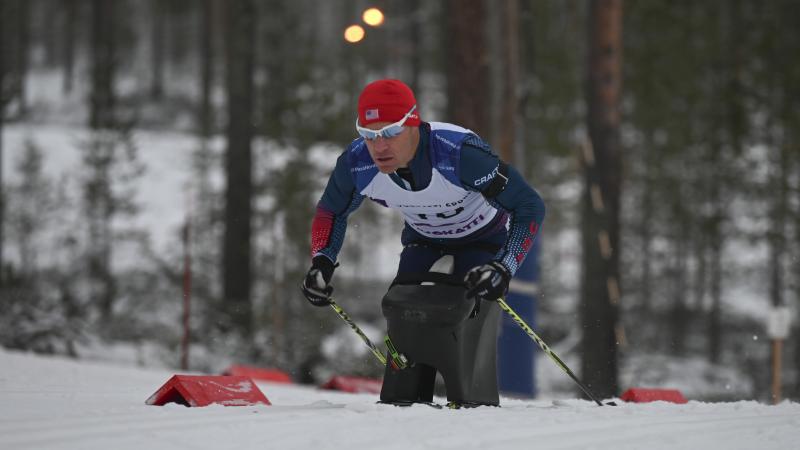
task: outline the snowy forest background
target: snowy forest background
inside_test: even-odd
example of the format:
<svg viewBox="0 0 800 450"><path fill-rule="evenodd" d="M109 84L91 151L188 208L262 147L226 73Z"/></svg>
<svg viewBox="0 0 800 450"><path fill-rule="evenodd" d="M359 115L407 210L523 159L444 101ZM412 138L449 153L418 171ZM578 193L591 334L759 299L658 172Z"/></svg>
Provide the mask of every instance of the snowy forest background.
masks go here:
<svg viewBox="0 0 800 450"><path fill-rule="evenodd" d="M89 359L123 357L143 365L180 367L185 257L191 256L191 370L218 371L235 361L285 369L302 382L318 382L333 372L379 376L381 370L331 311L308 306L298 288L307 267L311 216L336 155L354 136L355 101L364 83L387 76L403 79L416 90L423 119L456 122L478 131L536 187L549 207L541 243L541 284L535 329L579 375L608 395L633 384L682 386L692 399L770 399L773 347L765 330L770 307L787 306L795 320L783 348L783 396L800 400L800 225L800 1L778 1L489 1L138 0L0 0L0 346ZM359 323L379 337L383 326L379 303L397 262L400 218L367 204L353 216L335 280L336 298ZM610 152L617 163L602 165L606 200L619 217L608 222L614 258L599 261L586 206L593 201L589 163L594 43L603 7L621 17L618 110ZM383 8L387 21L356 44L345 43L341 33L370 5ZM620 295L584 289L597 264L613 264ZM613 332L613 348L589 352L586 337L599 329ZM563 374L541 387L544 393L575 389ZM586 317L597 302L611 306L602 315ZM599 370L595 358L612 354Z"/></svg>

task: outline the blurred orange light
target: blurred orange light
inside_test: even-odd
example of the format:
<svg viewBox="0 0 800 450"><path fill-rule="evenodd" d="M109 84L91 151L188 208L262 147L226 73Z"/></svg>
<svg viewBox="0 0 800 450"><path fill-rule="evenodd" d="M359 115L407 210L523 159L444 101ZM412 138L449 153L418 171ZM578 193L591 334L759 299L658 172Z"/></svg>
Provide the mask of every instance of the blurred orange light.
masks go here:
<svg viewBox="0 0 800 450"><path fill-rule="evenodd" d="M363 21L368 25L375 27L382 25L384 21L384 15L380 9L372 7L368 9L363 12L362 17Z"/></svg>
<svg viewBox="0 0 800 450"><path fill-rule="evenodd" d="M364 38L365 34L365 30L359 25L351 25L345 30L344 35L345 40L350 43L356 43L360 41Z"/></svg>

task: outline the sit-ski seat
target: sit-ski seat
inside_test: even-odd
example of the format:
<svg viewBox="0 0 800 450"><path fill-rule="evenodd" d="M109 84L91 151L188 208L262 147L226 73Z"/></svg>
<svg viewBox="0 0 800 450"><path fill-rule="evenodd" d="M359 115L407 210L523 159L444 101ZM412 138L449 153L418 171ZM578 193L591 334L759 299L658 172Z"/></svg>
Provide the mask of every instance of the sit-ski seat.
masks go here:
<svg viewBox="0 0 800 450"><path fill-rule="evenodd" d="M466 406L499 404L496 367L496 347L500 309L495 302L483 302L475 316L469 317L476 307L474 300L465 299L466 291L462 281L448 274L452 271L452 256L445 256L426 274L421 274L416 282L396 280L382 300L383 314L387 321L388 335L397 350L406 356L411 364L404 369L396 369L387 364L380 399L384 402L399 403L432 402L436 372L441 374L445 384L448 403Z"/></svg>

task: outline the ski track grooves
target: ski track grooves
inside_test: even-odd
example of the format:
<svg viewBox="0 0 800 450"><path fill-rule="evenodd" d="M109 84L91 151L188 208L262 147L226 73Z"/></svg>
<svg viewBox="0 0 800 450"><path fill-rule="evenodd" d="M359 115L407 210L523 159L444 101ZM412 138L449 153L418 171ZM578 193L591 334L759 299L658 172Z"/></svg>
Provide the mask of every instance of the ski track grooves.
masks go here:
<svg viewBox="0 0 800 450"><path fill-rule="evenodd" d="M739 442L743 449L757 441L763 429L793 429L800 421L795 414L772 413L739 415L734 417L698 410L688 411L679 419L649 410L636 411L633 405L619 410L603 412L577 408L547 409L538 414L531 414L518 410L432 410L426 411L382 408L367 403L337 404L324 401L304 405L270 406L243 409L223 408L208 410L172 408L137 412L98 411L94 414L57 418L34 417L0 421L0 447L17 449L30 448L82 448L103 439L126 440L158 440L168 445L182 447L188 443L178 441L178 433L185 431L226 429L230 432L249 432L255 440L283 442L287 448L302 447L312 441L316 448L334 448L341 438L358 448L377 446L387 450L407 448L409 444L430 448L524 448L540 441L555 449L596 447L633 448L645 441L652 442L656 447L665 448L715 436L741 435L744 440ZM466 419L473 414L484 416L504 431L491 438L476 437L470 427L471 421ZM392 426L399 424L415 432L397 436L388 441L385 433L347 432L353 427L364 426L365 420L371 428L391 432ZM309 427L323 426L333 420L342 425L327 440L302 432ZM431 427L429 419L437 414L450 414L452 420L447 432ZM313 414L324 409L344 410L349 413ZM218 437L226 433L206 433ZM744 433L734 432L744 427Z"/></svg>
<svg viewBox="0 0 800 450"><path fill-rule="evenodd" d="M771 414L716 418L700 415L681 420L662 420L658 417L650 416L645 419L632 420L621 424L617 421L601 426L591 425L587 426L579 422L572 424L558 424L558 428L569 428L537 432L522 438L495 439L484 444L505 448L526 442L534 442L538 439L547 439L549 449L590 448L641 448L642 442L649 441L657 448L684 448L685 443L702 434L703 438L707 439L709 435L729 436L731 432L740 429L743 424L747 425L748 431L752 431L753 425L773 428L777 426L788 428L796 426L788 421L776 423L776 419L797 417L790 414ZM743 448L752 448L752 444L742 443ZM569 438L561 440L556 438L569 434Z"/></svg>
<svg viewBox="0 0 800 450"><path fill-rule="evenodd" d="M224 426L234 424L251 424L263 420L265 416L282 415L293 412L304 411L315 411L323 409L346 409L346 405L316 402L308 405L280 406L266 406L244 411L232 411L234 414L223 414L228 408L216 414L205 414L195 417L175 416L167 412L158 412L163 416L156 422L136 422L141 419L152 419L151 415L144 413L129 413L106 415L85 415L81 417L67 417L54 419L57 423L47 424L52 418L31 418L27 420L9 420L0 422L0 448L40 448L45 445L57 443L63 445L68 442L78 442L116 436L133 431L141 433L159 431L172 431L184 427L195 427ZM187 409L186 413L200 413L200 411ZM90 427L80 426L88 423L92 423ZM185 412L177 409L178 413Z"/></svg>

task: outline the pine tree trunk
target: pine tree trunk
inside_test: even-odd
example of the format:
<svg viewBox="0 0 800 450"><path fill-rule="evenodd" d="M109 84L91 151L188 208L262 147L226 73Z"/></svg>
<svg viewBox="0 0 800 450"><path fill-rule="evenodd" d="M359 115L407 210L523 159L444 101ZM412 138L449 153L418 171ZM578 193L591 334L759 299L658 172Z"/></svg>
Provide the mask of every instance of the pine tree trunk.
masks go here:
<svg viewBox="0 0 800 450"><path fill-rule="evenodd" d="M408 32L408 39L411 47L410 66L411 78L408 83L413 92L420 93L420 76L422 72L423 55L422 40L422 13L421 9L422 5L420 0L408 0L407 7L410 13Z"/></svg>
<svg viewBox="0 0 800 450"><path fill-rule="evenodd" d="M639 204L640 216L639 228L640 248L638 257L641 265L641 277L639 289L640 304L636 305L646 318L651 312L652 268L651 258L652 252L652 244L654 232L653 227L655 184L654 163L656 159L654 153L661 149L654 149L652 131L649 131L640 151L644 153L643 158L642 191L641 203Z"/></svg>
<svg viewBox="0 0 800 450"><path fill-rule="evenodd" d="M58 66L58 60L57 41L58 31L62 14L61 7L53 11L49 10L41 12L41 9L47 8L49 1L39 5L40 10L37 11L37 15L44 23L43 29L39 31L43 35L42 40L44 48L44 62L49 69ZM44 16L42 20L41 16Z"/></svg>
<svg viewBox="0 0 800 450"><path fill-rule="evenodd" d="M0 288L4 285L4 249L5 205L5 194L3 174L4 172L3 162L4 158L3 151L3 128L5 115L6 93L5 87L6 73L6 58L7 53L5 32L7 19L6 10L7 9L6 2L0 0Z"/></svg>
<svg viewBox="0 0 800 450"><path fill-rule="evenodd" d="M783 271L787 245L786 219L789 213L789 174L787 169L791 163L790 156L787 142L783 141L775 142L771 132L765 138L767 147L773 149L770 153L772 169L771 183L769 187L771 203L770 212L770 227L767 234L767 239L769 247L769 269L770 277L769 296L772 306L781 306L785 305ZM771 121L767 129L773 130Z"/></svg>
<svg viewBox="0 0 800 450"><path fill-rule="evenodd" d="M485 24L486 11L484 0L450 0L448 4L447 17L448 37L451 41L449 46L447 72L448 116L453 123L472 130L482 136L486 137L490 127L489 106L489 58L486 41Z"/></svg>
<svg viewBox="0 0 800 450"><path fill-rule="evenodd" d="M249 336L251 329L251 263L252 171L252 153L251 149L253 105L254 26L255 10L252 0L231 0L226 2L227 10L226 44L227 48L226 80L228 99L227 149L225 163L227 178L223 272L224 298L229 321L245 336Z"/></svg>
<svg viewBox="0 0 800 450"><path fill-rule="evenodd" d="M90 290L90 302L98 308L102 318L106 320L111 318L116 286L111 272L113 204L111 186L111 169L115 144L110 135L95 130L87 149L84 159L90 172L85 187L84 195L86 203L86 218L88 225L88 275Z"/></svg>
<svg viewBox="0 0 800 450"><path fill-rule="evenodd" d="M582 202L583 268L580 315L583 332L582 345L582 374L584 382L600 397L616 396L618 390L617 359L617 337L619 289L619 226L622 158L619 131L620 119L622 7L622 0L593 0L590 7L589 30L589 58L587 88L588 126L591 143L585 163L585 184Z"/></svg>
<svg viewBox="0 0 800 450"><path fill-rule="evenodd" d="M724 233L726 225L729 221L728 192L735 182L733 172L735 167L729 162L741 156L748 130L748 120L745 102L744 54L742 33L744 12L740 1L734 0L725 3L725 7L718 16L721 23L723 48L725 59L721 72L722 124L722 133L720 145L713 145L711 163L709 167L713 170L710 202L713 211L710 244L711 257L710 266L712 306L709 317L709 361L713 363L719 362L722 356L722 345L724 341L722 334L722 304Z"/></svg>
<svg viewBox="0 0 800 450"><path fill-rule="evenodd" d="M74 78L75 39L77 15L77 0L64 0L66 11L65 15L63 53L62 55L63 71L62 91L66 94L72 93Z"/></svg>
<svg viewBox="0 0 800 450"><path fill-rule="evenodd" d="M673 209L673 215L677 220L677 232L673 239L674 250L673 259L670 269L671 302L670 321L670 327L671 341L667 351L677 356L684 356L686 352L686 343L691 317L687 302L686 295L688 291L687 273L686 269L688 257L688 243L690 236L690 222L682 208L681 201L684 196L679 194Z"/></svg>
<svg viewBox="0 0 800 450"><path fill-rule="evenodd" d="M4 100L0 93L0 287L4 286L5 263L4 252L5 234L4 236L5 220L5 200L6 196L3 175L3 141L4 109ZM0 55L0 87L4 80L2 58ZM2 39L0 39L1 44Z"/></svg>
<svg viewBox="0 0 800 450"><path fill-rule="evenodd" d="M694 256L697 266L693 279L693 307L698 311L702 311L706 294L707 282L707 254L706 242L701 234L692 238L692 245Z"/></svg>
<svg viewBox="0 0 800 450"><path fill-rule="evenodd" d="M708 295L710 299L710 306L707 312L706 319L707 353L708 361L714 363L719 362L721 347L721 296L722 274L722 248L724 243L722 235L723 208L722 197L722 186L723 180L719 172L722 170L714 170L706 179L706 195L704 209L709 211L703 221L703 235L706 242L704 255L706 259L704 269L708 278ZM717 131L710 140L707 158L704 162L704 167L718 169L723 165L721 148L723 144L721 135L725 131Z"/></svg>
<svg viewBox="0 0 800 450"><path fill-rule="evenodd" d="M165 42L165 25L166 17L165 10L167 6L164 0L151 0L151 62L152 74L150 90L150 97L154 100L162 100L164 92L164 64Z"/></svg>
<svg viewBox="0 0 800 450"><path fill-rule="evenodd" d="M113 128L116 124L114 113L115 100L114 87L114 79L116 67L115 52L115 6L117 0L92 0L91 50L92 48L91 64L90 125L91 129Z"/></svg>
<svg viewBox="0 0 800 450"><path fill-rule="evenodd" d="M793 319L793 330L792 334L794 343L794 353L793 357L794 363L795 373L800 375L800 307L800 282L795 282L794 286L795 300L795 315ZM800 251L800 224L800 209L796 208L793 212L794 222L794 246L795 252ZM800 139L797 139L797 131L799 129L796 125L793 132L789 134L787 145L795 149L800 148ZM800 400L800 376L796 375L792 394L795 401ZM800 258L793 258L793 272L795 280L800 280ZM794 152L794 156L793 161L794 173L800 173L800 152ZM795 205L800 205L800 185L795 190ZM787 122L792 123L791 119Z"/></svg>
<svg viewBox="0 0 800 450"><path fill-rule="evenodd" d="M88 150L88 163L92 171L87 188L87 211L89 226L89 277L92 288L92 303L99 306L103 318L107 320L111 316L116 287L111 271L113 198L110 185L112 183L110 171L113 163L116 144L111 136L99 131L112 130L118 125L115 116L115 98L114 85L116 66L116 46L115 31L117 26L116 13L117 0L93 0L91 15L92 20L91 35L91 84L89 126L94 132Z"/></svg>
<svg viewBox="0 0 800 450"><path fill-rule="evenodd" d="M711 209L710 216L706 218L705 230L707 242L707 257L706 268L708 276L708 293L711 303L708 311L706 327L708 344L707 353L709 362L715 363L719 361L721 350L721 326L722 250L724 243L722 235L723 208L722 187L723 180L717 170L709 176L707 205ZM709 159L706 163L708 168L718 168L722 166L721 156L723 143L718 139L711 139Z"/></svg>
<svg viewBox="0 0 800 450"><path fill-rule="evenodd" d="M502 3L502 28L503 70L499 131L496 143L501 159L508 162L512 162L521 167L521 161L517 161L515 149L517 135L519 108L518 88L519 70L519 6L517 0L507 0Z"/></svg>
<svg viewBox="0 0 800 450"><path fill-rule="evenodd" d="M17 90L19 102L19 108L21 115L25 115L27 108L27 103L26 82L29 65L30 31L30 9L29 0L17 0L18 16L17 21L17 39L16 68Z"/></svg>
<svg viewBox="0 0 800 450"><path fill-rule="evenodd" d="M721 300L722 266L721 256L722 248L722 239L719 225L715 225L711 232L710 259L710 284L711 308L708 315L708 359L710 363L718 363L721 355Z"/></svg>
<svg viewBox="0 0 800 450"><path fill-rule="evenodd" d="M213 80L213 37L215 34L212 24L213 24L214 0L203 0L201 18L200 48L201 70L201 78L200 95L201 101L199 122L200 134L204 142L212 135L212 115L211 92Z"/></svg>

